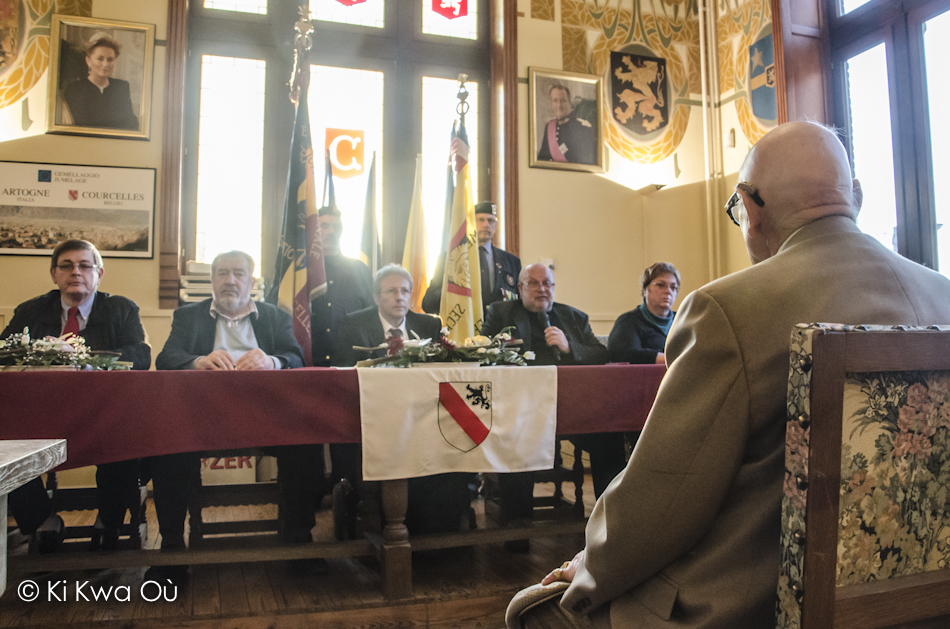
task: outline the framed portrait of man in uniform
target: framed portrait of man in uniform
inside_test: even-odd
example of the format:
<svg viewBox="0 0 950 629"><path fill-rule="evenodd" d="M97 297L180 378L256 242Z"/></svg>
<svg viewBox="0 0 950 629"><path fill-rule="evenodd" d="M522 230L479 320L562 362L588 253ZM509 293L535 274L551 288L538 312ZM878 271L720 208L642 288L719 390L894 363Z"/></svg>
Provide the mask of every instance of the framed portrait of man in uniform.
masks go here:
<svg viewBox="0 0 950 629"><path fill-rule="evenodd" d="M155 25L73 16L53 15L50 30L50 65L47 104L47 132L149 140L153 57Z"/></svg>
<svg viewBox="0 0 950 629"><path fill-rule="evenodd" d="M533 167L604 173L604 139L600 112L602 108L602 77L598 76L530 67L529 72L529 166Z"/></svg>

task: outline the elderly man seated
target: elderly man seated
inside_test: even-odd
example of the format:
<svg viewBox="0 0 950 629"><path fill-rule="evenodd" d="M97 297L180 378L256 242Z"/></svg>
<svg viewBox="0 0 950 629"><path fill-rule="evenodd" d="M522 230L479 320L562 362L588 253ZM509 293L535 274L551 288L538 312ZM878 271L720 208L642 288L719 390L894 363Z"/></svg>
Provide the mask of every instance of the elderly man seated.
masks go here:
<svg viewBox="0 0 950 629"><path fill-rule="evenodd" d="M17 307L11 320L0 336L4 338L28 328L31 337L59 336L71 333L84 338L87 346L93 350L107 350L121 353L120 360L132 362L132 369L147 370L150 366L151 356L136 304L125 298L97 290L104 273L103 259L96 247L86 240L65 240L54 249L51 257L50 276L59 289L27 301ZM127 509L137 509L139 501L139 461L121 461L97 466L96 476L98 513L91 545L94 550L110 550L115 549ZM41 551L54 551L64 539L64 523L60 516L52 512L52 505L41 480L37 478L9 494L10 511L23 534L37 533L38 546Z"/></svg>
<svg viewBox="0 0 950 629"><path fill-rule="evenodd" d="M231 251L217 255L211 265L213 298L179 308L175 313L170 335L156 361L156 368L165 370L188 369L231 371L289 369L303 367L303 353L294 336L290 315L272 305L251 300L250 295L254 282L254 260L242 251ZM317 507L317 478L323 471L321 449L316 446L286 446L274 449L278 462L278 482L281 487L280 519L282 525L281 538L293 542L312 542L311 530L315 524L314 513ZM185 453L149 459L152 472L155 504L162 540L161 549L184 548L184 524L188 504L200 482L200 453ZM146 577L181 579L188 573L184 566L163 567L155 566Z"/></svg>
<svg viewBox="0 0 950 629"><path fill-rule="evenodd" d="M667 627L775 627L775 595L780 571L780 536L790 332L797 323L819 321L852 324L901 324L919 326L950 323L950 280L904 258L861 232L855 222L863 197L843 145L832 132L814 123L792 122L770 131L752 148L740 170L736 191L726 211L741 230L753 266L715 281L689 295L681 305L665 346L669 368L629 465L597 502L587 527L587 546L573 560L545 577L543 583L570 582L561 599L542 604L522 618L526 626Z"/></svg>
<svg viewBox="0 0 950 629"><path fill-rule="evenodd" d="M536 357L532 365L584 365L605 364L608 359L608 351L593 334L586 314L572 307L555 302L555 285L553 271L543 264L532 264L522 270L519 279L520 300L493 303L489 311L481 333L491 337L511 325L515 328L511 336L524 340L525 351L533 351ZM571 436L572 443L590 454L591 471L595 495L599 496L625 465L625 451L622 433L596 433L596 426L592 426L592 434ZM533 482L531 473L500 474L499 483L502 519L510 523L531 519L532 509ZM506 549L515 552L526 552L529 547L526 540L506 543Z"/></svg>
<svg viewBox="0 0 950 629"><path fill-rule="evenodd" d="M392 337L411 338L413 334L421 338L438 338L442 324L439 318L410 311L413 281L407 270L397 264L389 264L379 269L374 278L373 289L376 306L350 314L344 323L339 350L338 366L354 366L359 358L368 356L352 347L376 347ZM412 534L459 531L463 515L468 515L470 500L467 487L471 474L448 473L410 479L406 521L407 527ZM361 479L360 446L345 444L346 457L341 457L343 474L352 481ZM373 354L385 354L385 350L378 350Z"/></svg>

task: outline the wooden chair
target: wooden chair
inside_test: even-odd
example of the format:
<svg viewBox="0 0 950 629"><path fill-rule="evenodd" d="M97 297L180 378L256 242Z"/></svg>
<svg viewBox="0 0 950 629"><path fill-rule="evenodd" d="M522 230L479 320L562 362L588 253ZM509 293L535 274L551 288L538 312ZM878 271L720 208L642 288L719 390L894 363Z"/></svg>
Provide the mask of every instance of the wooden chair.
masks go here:
<svg viewBox="0 0 950 629"><path fill-rule="evenodd" d="M799 326L792 332L782 525L782 571L778 587L777 625L780 629L912 627L950 627L950 329L814 324Z"/></svg>

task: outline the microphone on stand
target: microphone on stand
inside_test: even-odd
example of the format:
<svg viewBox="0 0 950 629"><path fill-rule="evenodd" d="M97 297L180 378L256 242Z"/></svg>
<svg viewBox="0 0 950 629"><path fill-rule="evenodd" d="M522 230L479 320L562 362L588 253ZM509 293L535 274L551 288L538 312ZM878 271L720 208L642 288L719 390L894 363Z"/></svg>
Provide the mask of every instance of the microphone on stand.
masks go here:
<svg viewBox="0 0 950 629"><path fill-rule="evenodd" d="M542 323L545 329L552 326L548 314L546 311L542 310L539 314ZM556 347L548 346L549 348L553 349L554 353L554 357L556 362L560 362L560 349Z"/></svg>

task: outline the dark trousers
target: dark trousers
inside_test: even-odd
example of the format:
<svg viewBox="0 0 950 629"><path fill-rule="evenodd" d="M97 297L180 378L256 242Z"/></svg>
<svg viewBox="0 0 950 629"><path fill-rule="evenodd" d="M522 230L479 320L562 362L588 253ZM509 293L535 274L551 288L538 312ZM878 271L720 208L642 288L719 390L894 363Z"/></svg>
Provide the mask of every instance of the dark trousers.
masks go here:
<svg viewBox="0 0 950 629"><path fill-rule="evenodd" d="M200 485L200 453L180 453L148 458L147 463L152 477L153 489L153 497L162 540L161 549L184 549L184 526L188 507Z"/></svg>
<svg viewBox="0 0 950 629"><path fill-rule="evenodd" d="M9 493L8 498L9 513L16 520L18 528L25 535L31 535L52 513L52 502L47 493L41 478L37 477Z"/></svg>
<svg viewBox="0 0 950 629"><path fill-rule="evenodd" d="M615 476L623 470L626 464L623 433L594 433L582 435L574 435L568 438L578 448L588 452L590 456L591 473L596 499L600 496ZM498 474L499 496L502 524L519 519L530 520L532 516L533 472Z"/></svg>
<svg viewBox="0 0 950 629"><path fill-rule="evenodd" d="M99 465L96 472L98 516L106 528L117 528L123 523L126 509L138 509L139 501L139 460L130 460ZM9 493L9 509L21 532L26 535L32 534L53 512L52 503L40 478L37 478Z"/></svg>
<svg viewBox="0 0 950 629"><path fill-rule="evenodd" d="M315 525L315 515L324 494L324 465L323 446L315 444L266 448L265 453L276 457L278 469L279 500L278 504L279 514L284 540L295 542L312 542L311 531Z"/></svg>
<svg viewBox="0 0 950 629"><path fill-rule="evenodd" d="M279 494L279 517L284 538L293 541L310 541L310 532L315 524L315 512L323 495L319 493L323 475L323 461L322 446L312 445L297 446L282 446L265 449L266 453L277 457ZM201 453L183 453L150 458L148 462L151 470L156 511L162 542L162 549L184 548L184 525L188 507L201 485L200 468Z"/></svg>

